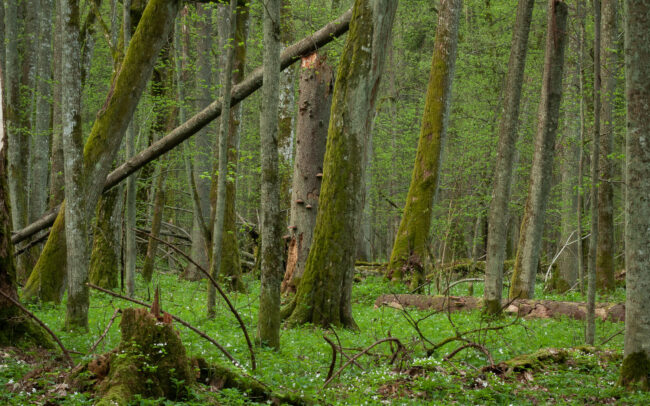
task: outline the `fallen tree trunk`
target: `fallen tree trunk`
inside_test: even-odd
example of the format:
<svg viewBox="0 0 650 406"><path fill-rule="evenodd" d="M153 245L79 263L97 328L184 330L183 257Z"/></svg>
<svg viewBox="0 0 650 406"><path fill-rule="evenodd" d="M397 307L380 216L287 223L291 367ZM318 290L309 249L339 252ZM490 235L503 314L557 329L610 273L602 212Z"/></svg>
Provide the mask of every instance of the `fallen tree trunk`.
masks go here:
<svg viewBox="0 0 650 406"><path fill-rule="evenodd" d="M430 310L442 312L448 311L452 312L482 309L483 303L482 298L474 297L442 296L432 296L409 294L386 294L376 298L375 307L386 306L401 309L408 306L417 308L421 310ZM502 305L507 313L517 314L521 317L532 318L546 318L564 316L578 320L584 320L586 316L586 302L577 302L542 300L517 299L510 302L503 300ZM598 303L596 307L596 316L604 321L625 322L625 304Z"/></svg>
<svg viewBox="0 0 650 406"><path fill-rule="evenodd" d="M104 192L116 185L148 163L156 159L189 138L215 119L221 115L221 100L216 100L204 109L177 127L164 137L136 155L118 167L107 176L104 186ZM347 32L352 14L350 9L341 16L326 25L318 31L286 48L281 55L281 69L284 69L303 57L312 53ZM234 106L259 89L262 85L262 67L259 67L240 83L234 86L231 93L231 106ZM53 225L59 210L59 206L47 212L44 216L22 229L12 234L12 242L15 244L28 238L39 231Z"/></svg>

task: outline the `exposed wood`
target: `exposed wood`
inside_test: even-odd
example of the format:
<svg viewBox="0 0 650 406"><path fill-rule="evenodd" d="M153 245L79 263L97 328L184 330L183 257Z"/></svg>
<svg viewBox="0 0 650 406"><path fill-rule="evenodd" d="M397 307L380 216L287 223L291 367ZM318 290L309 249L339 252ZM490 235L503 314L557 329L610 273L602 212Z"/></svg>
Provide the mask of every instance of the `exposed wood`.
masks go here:
<svg viewBox="0 0 650 406"><path fill-rule="evenodd" d="M375 307L386 306L400 309L407 306L416 307L421 310L429 310L442 312L468 311L482 309L482 298L474 297L440 296L429 296L409 294L386 294L376 298ZM503 300L504 312L508 313L517 314L522 317L533 318L546 318L564 316L579 320L586 320L586 303L582 302L555 301L545 300L515 299L514 301ZM596 317L604 321L625 322L625 304L598 303L596 307Z"/></svg>

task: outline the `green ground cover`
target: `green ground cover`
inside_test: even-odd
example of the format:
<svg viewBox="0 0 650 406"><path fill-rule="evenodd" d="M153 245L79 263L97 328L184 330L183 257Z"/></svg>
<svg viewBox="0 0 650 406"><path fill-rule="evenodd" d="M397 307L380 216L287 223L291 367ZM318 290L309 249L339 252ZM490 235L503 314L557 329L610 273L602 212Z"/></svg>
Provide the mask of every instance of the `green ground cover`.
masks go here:
<svg viewBox="0 0 650 406"><path fill-rule="evenodd" d="M237 323L222 302L216 319L210 320L206 317L206 283L186 282L171 274L159 274L153 282L160 287L162 308L186 320L218 341L246 366L247 372L274 388L297 393L327 404L650 404L650 393L628 392L617 386L623 344L622 323L597 322L597 343L608 340L594 350L571 350L561 362L545 361L520 370L491 372L484 369L489 363L486 354L471 348L461 351L447 362L444 358L462 344L458 340L440 348L429 357L420 337L401 310L386 307L374 308L374 300L381 294L389 292L404 293L405 289L386 282L380 277L370 276L355 284L353 295L354 315L361 331L338 330L334 332L311 326L281 330L281 351L257 349L258 369L250 372L247 346ZM0 405L50 404L73 405L94 404L93 393L77 393L62 382L66 367L55 352L30 349L2 348L0 352ZM465 337L487 349L497 364L523 354L530 354L544 348L574 348L583 345L584 322L562 318L521 320L503 329L472 334ZM30 309L56 332L78 362L91 359L87 352L102 333L116 308L131 307L129 303L98 292L92 292L88 334L62 331L65 303L58 305L31 305ZM485 320L479 312L464 312L447 315L407 309L412 320L424 319L417 324L425 338L434 343L455 335L455 331L466 331L488 326L511 324L513 317L490 322ZM350 357L381 338L397 337L407 349L390 364L393 347L384 342L357 360L359 365L350 365L323 390L332 357L332 351L323 334L346 349ZM164 404L252 404L245 394L233 389L218 390L197 384L192 390L190 399L183 403L164 402L148 399L135 399L134 404L145 405ZM228 364L225 358L214 345L175 322L189 355L203 357L210 362ZM248 294L233 294L232 299L253 336L255 331L259 290L259 283L247 275ZM119 345L119 317L96 350L96 354L107 352ZM565 295L546 294L540 290L537 297L546 299L581 300L579 292ZM620 288L612 296L598 301L622 301L625 292ZM453 295L467 294L467 285L452 288ZM474 284L474 295L482 295L482 283ZM147 292L141 289L137 291L137 298L146 299ZM342 364L339 354L335 370Z"/></svg>

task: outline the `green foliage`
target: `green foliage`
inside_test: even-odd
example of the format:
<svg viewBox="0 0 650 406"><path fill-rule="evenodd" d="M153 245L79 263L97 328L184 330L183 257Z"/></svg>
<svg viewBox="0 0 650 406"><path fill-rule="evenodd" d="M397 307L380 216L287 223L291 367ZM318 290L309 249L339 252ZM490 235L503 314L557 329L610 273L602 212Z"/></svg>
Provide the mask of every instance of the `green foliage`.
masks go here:
<svg viewBox="0 0 650 406"><path fill-rule="evenodd" d="M484 354L468 349L457 355L453 366L441 359L459 345L450 343L428 359L422 346L409 344L418 336L398 310L384 307L376 309L372 306L377 295L388 292L403 293L405 288L400 286L398 290L379 276L370 276L353 285L353 312L360 331L335 330L343 347L356 349L346 351L349 356L389 334L413 349L403 366L410 373L396 373L385 357L390 354L389 346L373 348L373 357L365 356L358 359L365 371L349 366L330 387L319 393L331 360L331 348L322 338L324 333L337 343L334 333L309 325L281 331L281 350L257 349L258 370L247 372L275 389L319 399L332 404L379 404L386 402L405 404L457 403L466 404L519 404L523 402L547 402L575 404L617 402L629 404L644 404L650 400L647 394L626 391L617 385L623 336L617 335L600 348L607 353L586 353L571 351L570 360L562 364L544 364L542 370L530 371L532 381L519 373L504 377L475 370L488 364ZM205 318L206 289L203 283L179 281L175 275L161 274L158 278L163 309L184 319L220 342L239 360L247 365L247 349L236 321L225 311L210 319ZM484 342L497 363L544 348L570 348L583 344L583 322L564 318L524 320L504 330L486 335ZM132 305L97 292L92 292L88 334L64 332L60 315L66 305L30 305L31 309L53 329L70 350L86 353L104 329L115 307L127 308ZM14 405L27 404L43 396L51 396L52 376L40 374L34 378L36 392L11 389L17 382L24 388L21 378L34 366L26 364L9 349L0 349L0 403ZM168 405L219 403L224 404L251 404L248 396L235 389L220 390L215 394L202 385L195 385L184 403L164 402ZM212 344L174 322L189 356L205 358L208 363L229 364ZM235 294L231 297L251 332L256 324L259 293L259 283L244 275L250 291L246 294ZM420 324L423 334L434 342L455 335L445 313L432 315ZM451 316L458 329L462 331L486 325L479 312L461 312ZM117 347L120 341L119 317L96 352L103 353ZM73 405L93 404L92 395L85 393L69 394L60 404ZM608 338L623 327L620 323L598 322L597 337ZM541 289L535 294L544 299L577 299L576 292L566 296L545 294ZM451 289L451 295L467 294L467 286L457 285ZM142 405L162 404L156 400L140 398L131 403ZM409 309L410 314L417 319L429 313ZM476 283L474 291L475 296L482 296L482 283ZM136 291L136 298L147 297L143 287ZM136 286L145 287L139 274ZM400 395L390 395L392 386ZM75 356L78 361L90 358Z"/></svg>

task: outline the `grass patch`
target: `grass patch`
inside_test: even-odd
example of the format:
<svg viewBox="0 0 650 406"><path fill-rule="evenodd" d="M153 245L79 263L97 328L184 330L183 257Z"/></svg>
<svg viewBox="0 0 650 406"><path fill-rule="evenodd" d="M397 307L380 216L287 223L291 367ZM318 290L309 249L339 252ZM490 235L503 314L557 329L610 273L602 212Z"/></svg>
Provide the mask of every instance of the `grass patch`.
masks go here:
<svg viewBox="0 0 650 406"><path fill-rule="evenodd" d="M331 348L322 337L324 333L337 343L334 333L308 325L281 331L281 349L277 352L265 349L257 349L258 369L249 373L276 389L302 394L332 404L422 404L441 403L478 404L555 403L568 404L650 404L650 394L626 391L616 385L621 361L623 334L611 338L596 354L571 351L570 362L546 365L538 370L504 376L482 370L488 363L486 355L472 349L463 350L449 362L443 358L461 344L453 342L441 348L430 357L426 357L426 349L418 343L418 335L399 310L383 307L375 310L373 303L377 296L386 292L405 293L405 288L388 283L378 276L370 276L355 284L353 295L353 313L361 332L337 330L336 335L349 356L389 335L398 338L409 349L406 357L389 366L391 351L389 344L381 344L359 359L359 367L351 365L326 389L321 390L331 363ZM62 363L52 366L53 353L37 352L0 348L0 404L21 405L51 400L55 404L76 405L93 404L93 393L75 393L58 386L59 393L51 391L62 383ZM248 366L248 349L237 322L223 303L219 304L217 318L209 320L206 315L207 282L186 282L171 274L156 274L153 286L159 286L163 309L184 319L220 342L238 359ZM506 329L471 337L486 347L497 363L544 348L572 348L583 344L584 322L562 318L522 320ZM63 331L65 305L35 304L29 308L56 332L70 350L86 354L103 331L115 309L132 305L98 292L91 292L90 331L84 334ZM231 389L219 390L197 385L191 392L191 399L182 404L250 404L247 395ZM259 282L246 275L248 294L236 293L231 298L251 333L256 331L259 291ZM421 332L434 343L456 334L446 315L408 309L414 319L430 316L420 323ZM175 322L189 356L203 357L210 362L228 363L213 345ZM450 315L458 330L463 331L487 325L479 312L460 312ZM115 348L119 345L119 320L117 320L95 352L99 354ZM601 322L597 320L597 342L614 334L624 326L620 323ZM537 297L558 300L581 299L576 292L565 296L544 293L539 289ZM452 295L467 295L467 286L452 287ZM147 291L141 287L136 293L137 298L147 300ZM161 404L157 400L137 399L136 404ZM482 283L474 283L474 296L482 295ZM76 362L92 359L92 355L74 355ZM615 291L610 301L622 301L621 292ZM145 286L139 278L136 286ZM42 373L29 374L40 368Z"/></svg>

